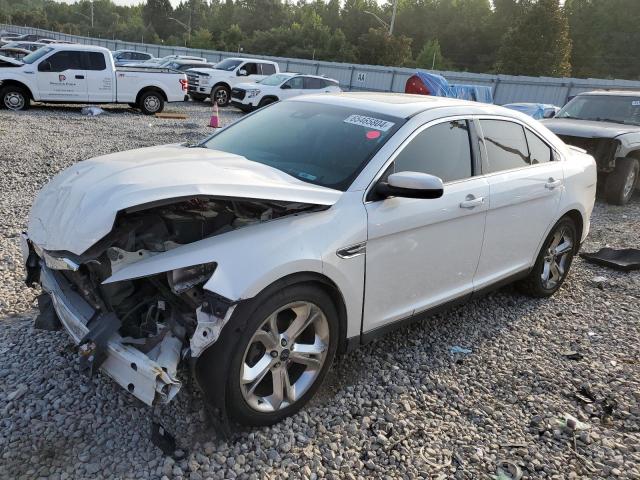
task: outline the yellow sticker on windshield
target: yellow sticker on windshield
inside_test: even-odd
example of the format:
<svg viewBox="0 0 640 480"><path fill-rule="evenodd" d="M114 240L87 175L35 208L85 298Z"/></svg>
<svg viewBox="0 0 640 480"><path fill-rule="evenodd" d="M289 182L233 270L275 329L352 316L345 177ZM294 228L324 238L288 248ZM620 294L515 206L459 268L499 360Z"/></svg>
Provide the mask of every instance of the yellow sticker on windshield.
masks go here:
<svg viewBox="0 0 640 480"><path fill-rule="evenodd" d="M344 120L345 123L362 126L367 128L371 128L382 131L386 131L393 127L394 123L385 120L359 115L351 115Z"/></svg>

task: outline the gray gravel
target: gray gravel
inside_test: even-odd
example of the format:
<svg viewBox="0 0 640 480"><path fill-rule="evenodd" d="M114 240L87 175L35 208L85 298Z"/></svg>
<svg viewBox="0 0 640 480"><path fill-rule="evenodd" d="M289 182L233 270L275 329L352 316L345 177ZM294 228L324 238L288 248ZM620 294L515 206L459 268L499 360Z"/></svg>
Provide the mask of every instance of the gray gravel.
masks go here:
<svg viewBox="0 0 640 480"><path fill-rule="evenodd" d="M209 424L199 394L187 385L170 405L150 410L101 374L87 383L79 377L71 342L65 334L33 331L34 292L23 287L17 235L25 226L28 209L37 190L55 173L76 161L110 152L148 145L195 140L207 134L208 109L198 104L177 104L168 109L188 113L189 120L160 120L129 112L126 108L111 107L103 117L82 117L78 108L42 107L23 113L0 112L0 359L0 478L367 478L492 478L502 460L510 460L521 469L524 478L640 478L640 273L619 273L576 259L569 279L553 299L531 300L507 288L451 312L401 330L339 360L316 399L303 412L271 428L237 430L226 440ZM640 246L640 200L639 195L625 208L596 204L591 235L583 249L589 252L605 246ZM160 419L177 438L184 455L181 459L166 458L148 439L152 419ZM596 400L589 404L574 395L586 384ZM584 424L585 431L561 425L568 414ZM470 348L471 354L450 354L451 346ZM223 123L239 117L231 110L222 111ZM562 354L577 351L582 358L574 361ZM606 406L617 401L612 415L606 415Z"/></svg>

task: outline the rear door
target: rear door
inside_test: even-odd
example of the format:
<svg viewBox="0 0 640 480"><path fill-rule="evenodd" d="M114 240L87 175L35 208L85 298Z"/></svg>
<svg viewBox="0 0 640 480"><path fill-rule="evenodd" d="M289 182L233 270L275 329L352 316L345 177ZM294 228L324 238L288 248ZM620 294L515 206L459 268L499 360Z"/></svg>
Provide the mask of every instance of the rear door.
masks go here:
<svg viewBox="0 0 640 480"><path fill-rule="evenodd" d="M481 118L478 122L483 135L484 153L482 168L490 188L490 201L483 247L475 283L479 288L527 270L533 263L543 240L556 217L564 181L563 167L552 148L532 131L522 124L505 119Z"/></svg>
<svg viewBox="0 0 640 480"><path fill-rule="evenodd" d="M111 102L115 100L115 87L114 83L113 72L108 66L107 60L103 52L84 52L84 64L86 75L86 79L88 87L88 101L93 102Z"/></svg>
<svg viewBox="0 0 640 480"><path fill-rule="evenodd" d="M329 92L326 81L322 79L313 77L304 77L304 93L318 93Z"/></svg>
<svg viewBox="0 0 640 480"><path fill-rule="evenodd" d="M88 101L88 89L86 77L86 72L83 67L83 56L85 52L69 50L62 50L54 53L40 62L38 65L37 82L41 100L58 101L66 101L83 103Z"/></svg>

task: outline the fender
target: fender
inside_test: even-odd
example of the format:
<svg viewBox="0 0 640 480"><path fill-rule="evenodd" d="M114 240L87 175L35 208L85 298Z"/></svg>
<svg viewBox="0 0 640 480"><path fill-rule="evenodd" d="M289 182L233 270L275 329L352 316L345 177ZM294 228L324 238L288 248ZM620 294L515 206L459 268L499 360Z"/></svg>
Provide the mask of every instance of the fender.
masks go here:
<svg viewBox="0 0 640 480"><path fill-rule="evenodd" d="M24 72L24 67L19 67L14 71L9 71L12 69L4 69L1 73L0 86L9 83L19 84L29 91L32 99L36 101L40 98L36 80L35 72L32 74Z"/></svg>

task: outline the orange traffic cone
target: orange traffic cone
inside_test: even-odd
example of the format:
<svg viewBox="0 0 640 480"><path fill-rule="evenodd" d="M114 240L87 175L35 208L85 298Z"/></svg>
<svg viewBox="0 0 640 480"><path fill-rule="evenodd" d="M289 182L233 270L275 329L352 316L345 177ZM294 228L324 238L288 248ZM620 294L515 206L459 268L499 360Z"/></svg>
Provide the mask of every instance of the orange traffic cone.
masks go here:
<svg viewBox="0 0 640 480"><path fill-rule="evenodd" d="M219 128L220 126L219 113L217 102L214 101L213 104L212 114L210 120L209 126L213 128Z"/></svg>

